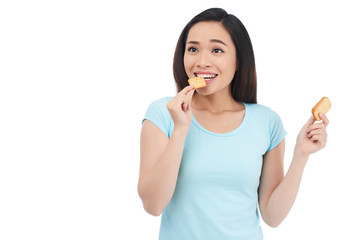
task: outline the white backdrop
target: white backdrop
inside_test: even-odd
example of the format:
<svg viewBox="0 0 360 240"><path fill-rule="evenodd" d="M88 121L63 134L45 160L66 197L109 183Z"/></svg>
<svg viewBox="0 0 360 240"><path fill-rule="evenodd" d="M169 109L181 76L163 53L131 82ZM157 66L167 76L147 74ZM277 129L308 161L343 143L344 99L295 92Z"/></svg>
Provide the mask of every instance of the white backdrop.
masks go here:
<svg viewBox="0 0 360 240"><path fill-rule="evenodd" d="M298 197L289 215L278 228L272 229L262 223L265 239L354 239L359 237L358 228L360 210L358 137L360 132L358 108L360 39L359 28L360 19L356 1L209 1L131 1L125 4L120 1L82 1L78 0L52 1L13 1L0 2L0 239L157 239L161 219L146 214L137 193L137 184L139 164L139 140L142 118L149 104L160 97L175 95L175 86L172 74L172 59L176 42L182 29L193 16L210 7L221 7L240 18L248 30L254 46L258 78L258 101L279 113L287 130L285 167L289 166L297 133L309 117L312 106L324 96L328 96L334 105L329 114L328 143L326 148L312 156L305 170Z"/></svg>

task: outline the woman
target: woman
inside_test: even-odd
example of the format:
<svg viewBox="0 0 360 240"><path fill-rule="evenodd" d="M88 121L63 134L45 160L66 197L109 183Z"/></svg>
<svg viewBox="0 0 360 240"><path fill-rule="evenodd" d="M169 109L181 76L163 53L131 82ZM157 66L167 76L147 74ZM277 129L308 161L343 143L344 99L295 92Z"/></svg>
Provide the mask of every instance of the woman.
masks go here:
<svg viewBox="0 0 360 240"><path fill-rule="evenodd" d="M278 226L289 212L295 200L304 168L310 155L324 147L327 139L326 127L328 123L326 116L321 115L322 122L316 123L312 116L298 134L292 162L285 177L283 167L286 132L278 115L269 108L257 103L255 62L251 42L247 32L240 20L221 9L208 9L193 18L186 26L180 36L174 56L174 75L179 94L172 98L163 98L152 103L148 109L144 119L141 135L141 159L138 191L146 211L155 216L162 214L162 218L159 239L263 239L257 207L259 207L263 220L272 227ZM204 76L208 86L194 90L194 86L188 86L187 79L196 76Z"/></svg>

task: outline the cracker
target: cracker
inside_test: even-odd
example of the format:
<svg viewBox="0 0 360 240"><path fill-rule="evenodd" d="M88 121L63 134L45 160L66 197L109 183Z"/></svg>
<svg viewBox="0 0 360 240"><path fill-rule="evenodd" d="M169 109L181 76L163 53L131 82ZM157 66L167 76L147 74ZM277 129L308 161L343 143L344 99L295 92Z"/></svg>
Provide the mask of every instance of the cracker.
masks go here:
<svg viewBox="0 0 360 240"><path fill-rule="evenodd" d="M331 107L331 103L329 99L330 98L324 97L312 108L312 113L314 117L317 121L319 121L321 120L319 116L320 113L326 114L330 109Z"/></svg>
<svg viewBox="0 0 360 240"><path fill-rule="evenodd" d="M205 87L207 85L205 79L202 77L192 77L194 78L190 78L188 81L189 85L194 85L194 89Z"/></svg>

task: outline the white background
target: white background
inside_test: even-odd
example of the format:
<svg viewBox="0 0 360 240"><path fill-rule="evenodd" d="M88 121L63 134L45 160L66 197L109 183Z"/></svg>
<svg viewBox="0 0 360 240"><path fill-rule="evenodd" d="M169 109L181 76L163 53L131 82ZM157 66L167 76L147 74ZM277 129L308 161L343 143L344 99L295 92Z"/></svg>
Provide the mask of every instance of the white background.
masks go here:
<svg viewBox="0 0 360 240"><path fill-rule="evenodd" d="M193 16L210 7L221 7L238 17L245 25L253 42L258 76L258 102L274 109L281 117L288 132L286 150L285 167L289 166L297 133L309 117L311 108L322 96L328 96L334 105L329 113L328 143L326 148L312 156L305 170L298 197L289 215L278 228L272 229L262 223L265 239L360 239L358 231L360 209L359 184L359 94L360 18L356 1L193 1L130 1L125 4L120 1L14 1L0 2L0 239L157 239L161 219L146 214L137 193L137 183L139 164L139 140L142 118L149 104L160 97L175 95L175 85L172 75L172 59L176 43L182 29Z"/></svg>

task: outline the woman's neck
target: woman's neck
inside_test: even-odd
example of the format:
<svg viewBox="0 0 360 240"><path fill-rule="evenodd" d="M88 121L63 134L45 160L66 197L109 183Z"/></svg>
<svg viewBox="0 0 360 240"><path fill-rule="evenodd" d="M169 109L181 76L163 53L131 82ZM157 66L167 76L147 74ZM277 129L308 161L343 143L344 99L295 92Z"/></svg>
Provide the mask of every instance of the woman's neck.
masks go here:
<svg viewBox="0 0 360 240"><path fill-rule="evenodd" d="M227 90L221 91L213 94L204 96L199 94L195 92L195 93L192 99L192 107L198 110L205 110L210 112L216 114L222 113L226 111L230 111L232 112L241 110L243 106L239 103L234 100L230 92L230 88Z"/></svg>

